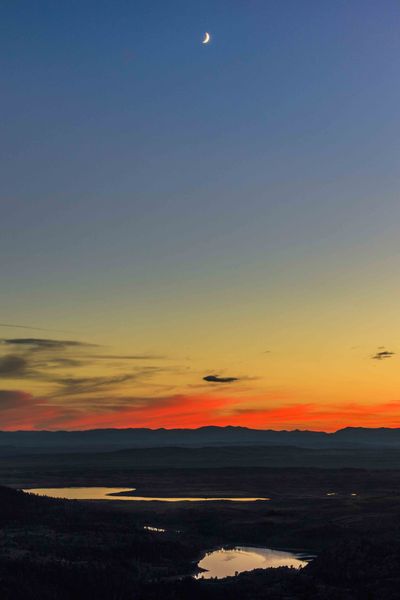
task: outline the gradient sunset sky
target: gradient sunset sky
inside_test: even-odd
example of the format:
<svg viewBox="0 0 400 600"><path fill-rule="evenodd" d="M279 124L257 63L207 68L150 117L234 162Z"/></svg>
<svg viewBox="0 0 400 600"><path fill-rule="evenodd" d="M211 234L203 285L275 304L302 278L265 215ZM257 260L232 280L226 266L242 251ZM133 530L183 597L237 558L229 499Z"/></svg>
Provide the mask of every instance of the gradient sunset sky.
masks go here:
<svg viewBox="0 0 400 600"><path fill-rule="evenodd" d="M231 424L261 428L335 430L344 426L400 426L400 5L398 0L176 0L52 1L4 0L1 5L0 73L0 429L71 429L105 427L190 427ZM201 43L206 30L213 36L208 46Z"/></svg>

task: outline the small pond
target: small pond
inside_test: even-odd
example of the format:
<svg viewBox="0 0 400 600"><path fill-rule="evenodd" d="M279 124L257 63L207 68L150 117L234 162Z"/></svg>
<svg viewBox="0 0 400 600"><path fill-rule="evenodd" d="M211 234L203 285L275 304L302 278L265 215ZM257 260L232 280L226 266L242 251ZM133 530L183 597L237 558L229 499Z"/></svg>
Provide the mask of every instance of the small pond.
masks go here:
<svg viewBox="0 0 400 600"><path fill-rule="evenodd" d="M311 557L303 553L298 553L274 549L236 546L230 549L223 548L207 553L199 562L197 566L205 570L194 576L198 579L223 578L236 575L245 571L251 571L255 569L260 569L286 567L302 568L308 563Z"/></svg>

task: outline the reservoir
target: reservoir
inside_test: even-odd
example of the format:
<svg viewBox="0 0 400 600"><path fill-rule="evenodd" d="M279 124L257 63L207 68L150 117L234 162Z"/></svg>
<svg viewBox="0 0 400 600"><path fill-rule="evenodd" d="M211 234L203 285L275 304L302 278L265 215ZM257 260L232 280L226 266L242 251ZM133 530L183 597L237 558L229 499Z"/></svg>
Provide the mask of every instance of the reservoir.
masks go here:
<svg viewBox="0 0 400 600"><path fill-rule="evenodd" d="M244 547L239 546L231 549L222 548L205 554L198 564L198 567L206 570L195 575L195 579L208 579L215 578L219 579L236 575L246 571L251 571L255 569L262 569L284 567L293 567L298 569L304 567L308 562L307 558L305 554L264 548Z"/></svg>
<svg viewBox="0 0 400 600"><path fill-rule="evenodd" d="M118 495L120 494L133 493L135 488L92 487L65 487L63 488L34 488L21 490L23 491L41 496L45 496L54 498L78 500L102 500L137 501L183 502L181 501L194 502L224 501L241 502L267 501L271 498L237 497L153 497L129 495Z"/></svg>

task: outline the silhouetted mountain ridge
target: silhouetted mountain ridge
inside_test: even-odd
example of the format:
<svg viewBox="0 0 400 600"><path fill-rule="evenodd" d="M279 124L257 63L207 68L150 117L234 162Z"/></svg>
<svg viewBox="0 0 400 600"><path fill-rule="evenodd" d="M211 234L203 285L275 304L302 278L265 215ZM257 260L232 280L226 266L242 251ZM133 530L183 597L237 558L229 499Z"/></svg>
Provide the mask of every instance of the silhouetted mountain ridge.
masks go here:
<svg viewBox="0 0 400 600"><path fill-rule="evenodd" d="M274 446L295 446L305 448L353 448L400 447L400 428L378 428L347 427L332 433L303 430L260 430L237 426L220 427L216 426L207 426L194 429L156 429L138 428L116 429L98 429L79 431L25 431L0 431L0 451L3 456L18 453L33 453L55 451L61 452L102 451L136 448L181 446L185 447L230 446L249 446L253 445Z"/></svg>

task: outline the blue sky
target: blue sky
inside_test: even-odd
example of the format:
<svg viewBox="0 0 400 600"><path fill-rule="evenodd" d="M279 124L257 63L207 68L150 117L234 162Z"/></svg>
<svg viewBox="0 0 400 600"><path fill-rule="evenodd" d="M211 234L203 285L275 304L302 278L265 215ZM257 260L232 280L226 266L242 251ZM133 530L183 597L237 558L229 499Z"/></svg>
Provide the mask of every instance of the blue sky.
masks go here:
<svg viewBox="0 0 400 600"><path fill-rule="evenodd" d="M1 5L0 66L0 160L1 199L0 272L1 276L0 321L72 331L83 337L118 346L172 352L175 337L176 355L203 355L210 345L224 369L241 362L253 339L258 349L275 342L298 348L306 330L318 339L320 327L333 313L342 324L332 342L336 352L348 334L349 346L361 335L371 314L376 327L366 341L365 353L373 352L372 345L393 344L398 265L400 94L398 71L400 6L397 1L175 1L54 2L5 0ZM226 362L226 333L233 324L237 348ZM206 30L213 36L208 47L200 44ZM282 357L280 372L292 368Z"/></svg>

